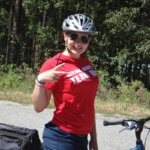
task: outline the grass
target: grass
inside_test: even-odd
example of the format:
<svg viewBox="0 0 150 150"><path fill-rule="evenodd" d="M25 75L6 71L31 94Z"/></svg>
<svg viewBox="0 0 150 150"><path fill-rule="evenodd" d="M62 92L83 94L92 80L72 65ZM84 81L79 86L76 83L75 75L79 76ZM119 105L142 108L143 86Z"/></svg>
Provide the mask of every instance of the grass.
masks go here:
<svg viewBox="0 0 150 150"><path fill-rule="evenodd" d="M100 113L108 116L112 116L117 114L130 117L145 117L150 115L150 109L143 105L142 105L135 103L121 102L110 100L105 100L107 101L102 100L101 101L99 97L96 97L95 103L95 107L96 113ZM19 103L26 104L31 104L31 93L26 93L19 91L0 91L0 100L6 100ZM53 97L50 102L49 108L54 108Z"/></svg>
<svg viewBox="0 0 150 150"><path fill-rule="evenodd" d="M107 78L105 80L104 75L106 74L102 73L98 76L100 76L100 84L98 88L97 96L95 102L95 109L97 113L100 113L108 115L113 115L117 114L135 117L142 117L149 116L150 114L150 93L144 86L141 81L132 81L132 83L124 83L121 81L120 85L117 86L119 87L114 88L110 85ZM23 69L16 68L14 65L10 65L7 69L7 72L6 70L6 66L0 66L0 100L7 100L20 103L27 104L31 104L31 95L34 87L35 81L35 76L31 70L25 65ZM50 103L50 108L53 108L54 106L53 100L51 100Z"/></svg>
<svg viewBox="0 0 150 150"><path fill-rule="evenodd" d="M134 103L130 104L126 102L122 102L110 101L101 101L97 98L95 102L95 109L97 113L100 113L111 116L117 114L126 116L131 117L143 117L150 116L150 109L144 106L139 105L141 104Z"/></svg>
<svg viewBox="0 0 150 150"><path fill-rule="evenodd" d="M8 92L4 91L0 91L0 100L6 100L14 102L22 103L27 104L31 104L31 94L29 93L24 93L20 91L6 91Z"/></svg>

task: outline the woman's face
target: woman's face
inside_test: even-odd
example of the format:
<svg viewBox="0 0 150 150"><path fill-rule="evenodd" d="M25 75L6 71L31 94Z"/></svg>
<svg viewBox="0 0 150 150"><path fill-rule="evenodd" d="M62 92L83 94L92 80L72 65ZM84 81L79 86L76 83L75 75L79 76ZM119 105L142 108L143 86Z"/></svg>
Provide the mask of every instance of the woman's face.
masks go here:
<svg viewBox="0 0 150 150"><path fill-rule="evenodd" d="M88 34L87 33L75 32L70 32L68 33L64 32L64 39L66 43L67 47L68 52L69 50L69 55L74 58L79 58L81 54L83 54L86 50L89 44L90 38Z"/></svg>

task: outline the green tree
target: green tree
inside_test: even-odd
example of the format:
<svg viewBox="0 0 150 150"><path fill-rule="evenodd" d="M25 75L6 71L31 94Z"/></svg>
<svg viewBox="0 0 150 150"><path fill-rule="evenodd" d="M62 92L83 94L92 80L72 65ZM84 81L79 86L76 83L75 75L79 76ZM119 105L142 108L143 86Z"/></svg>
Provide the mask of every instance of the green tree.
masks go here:
<svg viewBox="0 0 150 150"><path fill-rule="evenodd" d="M63 20L69 15L77 13L82 13L92 18L95 22L97 31L93 39L90 44L88 55L93 62L96 69L103 70L108 73L110 81L114 86L123 80L129 81L132 79L142 80L147 86L148 74L148 66L150 63L149 54L150 56L150 45L149 47L150 39L150 10L149 8L150 4L149 0L114 0L116 1L109 0L105 1L95 0L94 1L88 0L26 0L12 0L8 1L2 0L0 2L0 57L0 64L15 64L18 66L24 62L26 63L35 70L38 70L41 65L47 58L51 57L59 51L64 48L63 42L61 38L62 29L61 28Z"/></svg>

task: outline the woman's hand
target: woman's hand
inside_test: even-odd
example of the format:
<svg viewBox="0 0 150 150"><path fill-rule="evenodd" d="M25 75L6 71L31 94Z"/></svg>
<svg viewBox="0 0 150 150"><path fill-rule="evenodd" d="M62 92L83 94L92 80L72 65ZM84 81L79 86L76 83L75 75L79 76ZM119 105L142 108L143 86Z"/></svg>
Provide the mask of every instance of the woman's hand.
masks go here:
<svg viewBox="0 0 150 150"><path fill-rule="evenodd" d="M39 75L38 75L37 79L38 77L38 81L43 82L57 82L60 77L59 75L64 75L69 73L62 71L56 71L66 63L61 63L63 64L60 64L52 69L44 72Z"/></svg>
<svg viewBox="0 0 150 150"><path fill-rule="evenodd" d="M98 150L97 137L96 127L95 116L95 112L94 114L94 121L92 130L90 134L90 139L89 146L89 150Z"/></svg>
<svg viewBox="0 0 150 150"><path fill-rule="evenodd" d="M91 138L90 142L89 143L89 150L98 150L98 146L97 141L95 138Z"/></svg>
<svg viewBox="0 0 150 150"><path fill-rule="evenodd" d="M34 107L34 109L38 112L40 112L44 110L49 104L49 103L51 96L51 91L46 89L42 86L43 87L36 85L38 84L36 84L33 91L32 96L32 100ZM57 71L58 69L64 65L64 64L65 63L61 64L50 70L44 72L39 75L38 76L37 78L39 82L57 82L60 77L59 75L63 75L67 74L67 72L61 71Z"/></svg>

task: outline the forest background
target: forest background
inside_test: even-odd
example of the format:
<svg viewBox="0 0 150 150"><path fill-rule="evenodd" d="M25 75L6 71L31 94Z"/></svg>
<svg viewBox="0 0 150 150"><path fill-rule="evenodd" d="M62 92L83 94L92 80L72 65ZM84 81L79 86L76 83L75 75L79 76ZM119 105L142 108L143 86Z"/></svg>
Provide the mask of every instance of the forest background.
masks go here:
<svg viewBox="0 0 150 150"><path fill-rule="evenodd" d="M96 27L96 33L91 41L87 55L92 62L95 69L100 79L100 83L97 95L95 107L97 111L107 113L118 113L131 115L136 114L137 116L150 114L150 50L150 1L148 0L96 0L16 0L0 0L0 99L13 100L27 103L31 101L31 95L34 85L36 76L41 66L45 60L53 56L64 49L64 42L61 38L62 30L61 26L64 19L69 15L77 13L81 13L90 17L94 20Z"/></svg>

